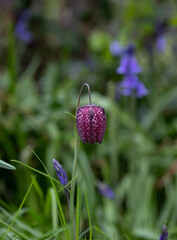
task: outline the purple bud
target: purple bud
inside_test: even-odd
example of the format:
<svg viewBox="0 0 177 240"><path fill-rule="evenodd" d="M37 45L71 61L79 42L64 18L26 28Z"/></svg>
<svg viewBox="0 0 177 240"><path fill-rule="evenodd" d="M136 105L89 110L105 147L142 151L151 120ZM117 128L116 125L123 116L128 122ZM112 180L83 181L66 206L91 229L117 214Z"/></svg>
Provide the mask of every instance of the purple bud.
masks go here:
<svg viewBox="0 0 177 240"><path fill-rule="evenodd" d="M98 180L96 184L98 189L98 190L101 195L111 199L114 199L115 197L114 191L107 185L104 183L99 181Z"/></svg>
<svg viewBox="0 0 177 240"><path fill-rule="evenodd" d="M113 56L118 56L122 54L123 48L117 41L113 41L110 45L110 51Z"/></svg>
<svg viewBox="0 0 177 240"><path fill-rule="evenodd" d="M34 37L32 33L30 31L28 27L29 21L31 17L31 12L27 9L25 10L23 10L20 14L17 22L15 26L15 33L19 39L28 44L29 43L33 41Z"/></svg>
<svg viewBox="0 0 177 240"><path fill-rule="evenodd" d="M67 175L61 164L58 164L60 163L56 160L54 159L52 160L53 164L53 165L56 171L58 177L60 181L64 186L67 185L68 181L67 179Z"/></svg>
<svg viewBox="0 0 177 240"><path fill-rule="evenodd" d="M168 233L166 225L164 224L162 228L161 233L159 240L167 240L168 236Z"/></svg>
<svg viewBox="0 0 177 240"><path fill-rule="evenodd" d="M104 108L91 104L92 105L87 105L80 107L77 109L76 120L76 124L79 135L84 144L88 142L92 144L96 142L102 143L102 140L105 132L106 126L106 117L105 113Z"/></svg>
<svg viewBox="0 0 177 240"><path fill-rule="evenodd" d="M156 46L158 51L160 52L164 52L166 48L166 39L164 35L159 35L158 37L157 35L156 42Z"/></svg>

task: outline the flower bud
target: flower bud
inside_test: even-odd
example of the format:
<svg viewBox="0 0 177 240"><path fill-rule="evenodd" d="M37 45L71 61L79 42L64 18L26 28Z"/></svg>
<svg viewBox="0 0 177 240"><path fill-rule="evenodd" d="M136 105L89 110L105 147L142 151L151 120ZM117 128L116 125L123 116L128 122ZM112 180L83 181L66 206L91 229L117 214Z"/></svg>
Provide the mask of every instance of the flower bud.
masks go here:
<svg viewBox="0 0 177 240"><path fill-rule="evenodd" d="M106 126L106 117L105 113L104 108L101 107L93 104L89 105L85 105L77 109L76 118L76 124L79 135L84 144L88 142L92 144L96 142L102 143L102 140L105 132Z"/></svg>
<svg viewBox="0 0 177 240"><path fill-rule="evenodd" d="M53 158L52 163L53 161L53 165L56 171L58 177L62 185L63 184L64 186L67 185L68 182L67 175L61 164L59 164L59 162Z"/></svg>
<svg viewBox="0 0 177 240"><path fill-rule="evenodd" d="M162 228L161 233L159 240L167 240L168 236L168 233L166 225L164 224Z"/></svg>

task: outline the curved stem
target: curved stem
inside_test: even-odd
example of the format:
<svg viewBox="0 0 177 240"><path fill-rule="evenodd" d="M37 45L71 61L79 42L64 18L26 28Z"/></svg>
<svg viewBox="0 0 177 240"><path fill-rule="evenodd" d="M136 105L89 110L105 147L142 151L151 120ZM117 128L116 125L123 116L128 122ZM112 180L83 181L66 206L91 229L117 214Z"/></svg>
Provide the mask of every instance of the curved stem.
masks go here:
<svg viewBox="0 0 177 240"><path fill-rule="evenodd" d="M91 107L91 95L90 88L89 84L85 83L84 83L81 88L79 95L78 101L77 108L79 108L80 100L82 92L84 86L87 86L89 95L89 103Z"/></svg>

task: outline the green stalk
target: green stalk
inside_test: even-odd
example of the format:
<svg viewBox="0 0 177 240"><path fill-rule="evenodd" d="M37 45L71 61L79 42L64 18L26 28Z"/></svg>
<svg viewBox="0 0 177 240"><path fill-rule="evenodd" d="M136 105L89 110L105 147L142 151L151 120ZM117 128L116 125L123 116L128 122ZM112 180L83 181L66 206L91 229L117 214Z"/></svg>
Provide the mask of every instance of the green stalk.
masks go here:
<svg viewBox="0 0 177 240"><path fill-rule="evenodd" d="M131 156L130 154L131 165L130 169L132 177L133 184L135 179L136 173L136 166L135 151L135 147L134 138L136 123L136 98L134 94L131 97L130 102L131 100L130 105L130 117L131 121L130 132L131 130L130 138L131 150L130 152Z"/></svg>
<svg viewBox="0 0 177 240"><path fill-rule="evenodd" d="M109 134L110 152L111 170L112 182L115 187L117 185L118 177L118 157L117 144L118 140L117 133L117 124L118 124L116 120L116 108L117 106L115 104L115 85L113 82L109 82L108 89L109 96L110 102L110 111Z"/></svg>
<svg viewBox="0 0 177 240"><path fill-rule="evenodd" d="M130 153L129 157L130 163L130 171L131 185L129 197L128 204L129 204L130 218L129 220L132 225L133 223L133 221L132 221L136 213L134 213L136 202L135 192L136 190L136 160L135 143L134 141L135 137L136 119L136 98L134 94L131 96L130 103L130 120L131 118L130 125Z"/></svg>
<svg viewBox="0 0 177 240"><path fill-rule="evenodd" d="M75 188L75 180L72 180L75 178L76 172L77 163L78 157L78 147L77 132L76 125L74 121L74 132L75 140L74 157L74 163L72 177L71 187L70 204L70 219L72 223L72 233L74 237L74 240L76 236L75 232L74 228L75 230L75 226L74 211L74 204Z"/></svg>
<svg viewBox="0 0 177 240"><path fill-rule="evenodd" d="M75 223L74 210L74 205L75 187L75 180L72 180L75 178L76 172L77 163L78 157L78 147L77 132L76 123L76 119L72 114L72 116L74 119L74 134L75 140L74 157L74 163L72 177L71 189L70 202L70 220L72 223L72 233L73 239L76 239ZM80 91L77 105L76 112L76 116L77 114L77 110L79 107L81 95L84 87L85 86L87 87L89 96L89 104L91 107L91 95L90 88L89 84L85 83L84 83L81 88Z"/></svg>

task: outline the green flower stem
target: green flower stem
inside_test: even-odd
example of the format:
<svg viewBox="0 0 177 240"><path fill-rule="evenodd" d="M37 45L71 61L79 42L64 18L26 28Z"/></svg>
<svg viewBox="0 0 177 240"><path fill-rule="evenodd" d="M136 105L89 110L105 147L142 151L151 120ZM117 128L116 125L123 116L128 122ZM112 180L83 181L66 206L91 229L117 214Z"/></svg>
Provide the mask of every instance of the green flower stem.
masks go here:
<svg viewBox="0 0 177 240"><path fill-rule="evenodd" d="M75 231L75 226L74 209L74 204L75 188L75 180L72 181L71 185L71 189L70 202L70 220L72 223L72 233L74 237L75 240L76 236ZM75 179L74 178L76 174L77 163L78 157L78 148L77 131L75 121L74 122L74 131L75 141L74 158L74 164L73 168L72 179Z"/></svg>
<svg viewBox="0 0 177 240"><path fill-rule="evenodd" d="M115 104L115 85L113 82L109 82L108 88L108 92L110 101L110 111L109 134L110 132L109 137L110 148L109 146L110 152L111 170L112 179L112 183L115 187L117 185L118 177L118 159L117 138L117 125L118 125L116 117L116 108L117 106Z"/></svg>
<svg viewBox="0 0 177 240"><path fill-rule="evenodd" d="M134 213L134 211L136 204L136 198L134 197L136 189L136 173L137 175L136 168L136 146L134 140L135 142L135 137L136 119L136 99L135 95L132 95L130 99L130 140L129 138L130 143L129 147L130 149L129 154L130 152L129 159L130 163L129 164L130 170L131 186L129 192L130 190L130 196L128 202L130 214L130 220L129 218L130 224L134 225L132 220L136 213Z"/></svg>
<svg viewBox="0 0 177 240"><path fill-rule="evenodd" d="M131 153L130 158L131 163L130 165L130 169L132 177L132 181L134 182L135 181L136 171L136 167L135 150L135 145L134 141L135 137L136 119L136 98L134 94L131 96L130 103L130 114L131 124L130 129L131 127L130 132L131 132L130 137L130 142L131 146L130 155Z"/></svg>

